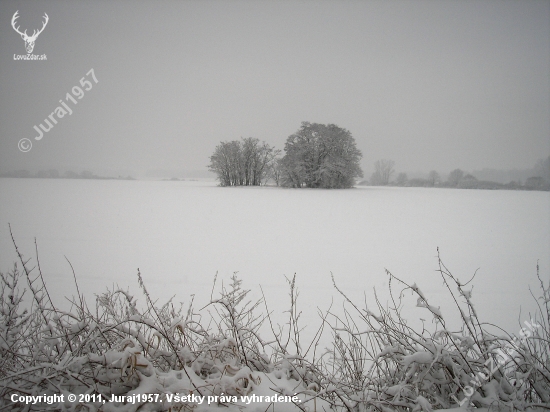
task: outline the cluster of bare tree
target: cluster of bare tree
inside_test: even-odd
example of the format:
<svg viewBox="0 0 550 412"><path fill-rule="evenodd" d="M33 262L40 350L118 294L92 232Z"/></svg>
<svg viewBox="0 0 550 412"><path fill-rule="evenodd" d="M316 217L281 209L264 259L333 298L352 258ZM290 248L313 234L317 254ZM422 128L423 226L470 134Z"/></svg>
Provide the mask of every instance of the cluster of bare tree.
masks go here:
<svg viewBox="0 0 550 412"><path fill-rule="evenodd" d="M347 188L355 185L356 179L363 176L360 166L361 152L356 148L355 141L350 132L333 124L327 125L303 122L301 128L293 135L289 136L285 145L285 157L279 158L280 151L254 138L243 139L239 141L221 142L215 149L214 153L210 158L209 170L216 174L221 186L262 185L272 178L277 186L319 188Z"/></svg>
<svg viewBox="0 0 550 412"><path fill-rule="evenodd" d="M394 160L383 159L375 161L375 170L371 177L370 182L373 185L377 186L384 185L388 185L390 182L390 180L395 171L394 168L395 164Z"/></svg>
<svg viewBox="0 0 550 412"><path fill-rule="evenodd" d="M375 171L371 177L370 182L371 185L393 185L402 186L425 187L433 187L437 186L446 187L457 187L463 184L477 180L473 175L467 174L460 169L456 169L450 172L446 182L443 182L439 173L434 170L429 171L427 178L418 178L408 179L407 174L402 172L397 175L395 181L390 181L391 177L394 173L394 168L395 162L391 160L378 160L375 164Z"/></svg>
<svg viewBox="0 0 550 412"><path fill-rule="evenodd" d="M356 183L355 179L364 176L360 167L360 162L362 155L360 150L356 147L354 139L349 131L332 124L325 125L316 123L302 122L301 128L294 134L288 137L285 147L285 155L278 164L282 186L293 187L324 188L350 188Z"/></svg>
<svg viewBox="0 0 550 412"><path fill-rule="evenodd" d="M383 159L375 162L375 170L369 181L360 182L363 184L368 184L377 186L386 185L391 185L415 187L437 187L452 188L475 189L493 189L536 190L550 190L550 157L538 160L534 168L526 171L526 172L533 175L525 179L524 185L519 181L511 181L505 184L486 179L479 179L475 176L460 169L455 169L450 172L445 182L438 172L434 170L430 171L427 178L415 178L409 180L406 173L399 173L394 181L390 181L394 171L395 161Z"/></svg>
<svg viewBox="0 0 550 412"><path fill-rule="evenodd" d="M273 175L276 158L280 151L272 147L256 138L249 137L240 141L221 142L215 149L214 153L210 158L209 170L216 174L221 186L257 186L265 184Z"/></svg>

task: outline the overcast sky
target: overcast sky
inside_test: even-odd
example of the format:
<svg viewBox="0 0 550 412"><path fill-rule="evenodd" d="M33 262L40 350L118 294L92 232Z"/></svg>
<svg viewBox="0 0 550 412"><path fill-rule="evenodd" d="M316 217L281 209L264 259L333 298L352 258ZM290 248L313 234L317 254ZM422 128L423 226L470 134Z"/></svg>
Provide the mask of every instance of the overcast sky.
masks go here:
<svg viewBox="0 0 550 412"><path fill-rule="evenodd" d="M362 151L365 176L370 176L375 159L395 159L397 171L437 170L444 173L458 167L467 170L490 168L527 168L550 154L550 2L546 1L214 1L114 1L82 2L50 1L0 1L0 170L57 168L61 170L128 170L140 174L151 168L205 170L214 147L221 141L253 136L282 149L287 137L299 128L301 122L333 123L350 131ZM19 9L18 25L29 34L41 27L44 13L49 15L49 23L37 39L33 54L47 56L47 61L14 61L14 55L27 55L24 42L11 26L12 15ZM35 128L60 105L60 99L74 112L65 116L39 141ZM92 67L99 82L74 105L67 96ZM34 146L25 154L18 149L19 140L28 137Z"/></svg>

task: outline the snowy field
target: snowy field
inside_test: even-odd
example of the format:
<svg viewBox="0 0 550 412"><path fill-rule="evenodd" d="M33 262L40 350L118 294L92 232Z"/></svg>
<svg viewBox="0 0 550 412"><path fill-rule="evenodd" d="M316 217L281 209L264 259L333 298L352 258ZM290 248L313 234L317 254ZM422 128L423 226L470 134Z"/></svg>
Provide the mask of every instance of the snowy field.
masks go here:
<svg viewBox="0 0 550 412"><path fill-rule="evenodd" d="M521 307L523 322L534 305L528 286L537 292L536 266L538 261L542 278L548 279L550 272L550 193L542 192L362 187L349 190L301 190L270 187L221 188L210 182L0 179L0 270L5 273L17 260L8 229L9 222L20 250L28 257L35 257L34 237L37 241L41 267L54 302L60 306L67 304L64 296L76 295L71 269L64 256L72 263L82 291L91 303L94 296L114 284L130 288L132 293L138 294L136 274L139 267L151 294L162 302L176 294L176 301L189 302L192 293L199 308L209 300L215 274L226 283L233 272L238 271L246 287L252 289L254 297L260 296L262 286L269 307L279 322L284 322L282 311L288 308L288 288L285 278L296 273L303 324L309 337L319 324L317 309L327 309L333 298L337 307L341 301L331 283L331 272L341 289L359 303L373 304L373 287L384 302L387 298L388 278L383 268L411 284L416 282L434 306L440 306L445 317L453 309L437 272L436 247L440 248L442 259L454 275L465 283L477 271L472 295L481 319L495 323L515 334ZM410 319L431 318L410 302Z"/></svg>

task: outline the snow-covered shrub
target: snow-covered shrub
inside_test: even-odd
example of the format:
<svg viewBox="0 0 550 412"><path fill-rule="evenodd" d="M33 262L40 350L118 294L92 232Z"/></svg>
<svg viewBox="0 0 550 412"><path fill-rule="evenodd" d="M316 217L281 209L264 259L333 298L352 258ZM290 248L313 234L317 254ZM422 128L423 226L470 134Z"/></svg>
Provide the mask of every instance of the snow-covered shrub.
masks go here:
<svg viewBox="0 0 550 412"><path fill-rule="evenodd" d="M15 267L0 279L0 410L129 410L179 410L221 406L238 410L237 406L247 402L242 396L251 395L253 391L266 396L276 394L290 397L291 405L299 403L293 395L300 394L300 402L307 404L304 393L308 390L298 376L288 372L288 360L278 355L259 337L258 330L265 316L257 308L261 302L252 303L245 301L248 291L241 289L241 281L234 275L228 288L222 286L219 298L213 299L202 309L212 315L207 319L190 304L186 311L181 307L176 309L171 301L161 306L154 305L138 269L138 282L145 297L145 307L141 308L134 297L122 289L110 290L97 297L94 308L90 309L80 293L68 312L56 308L50 298L39 267L30 269L30 263L18 252L22 268ZM12 402L14 394L18 396L42 396L35 404ZM24 309L22 280L28 284L31 300ZM54 395L64 395L63 401L50 406L49 399ZM68 394L77 394L77 401L69 401ZM147 394L160 394L158 398L147 398ZM206 405L206 397L212 397L211 405ZM282 374L279 380L275 375L275 369ZM111 398L123 395L130 398Z"/></svg>
<svg viewBox="0 0 550 412"><path fill-rule="evenodd" d="M50 299L39 265L35 268L16 249L21 263L5 274L0 274L0 410L142 411L155 410L204 410L221 407L234 411L245 409L297 411L428 411L461 407L529 410L550 409L550 287L541 282L542 295L537 316L526 323L517 336L491 334L477 316L469 290L455 278L439 259L439 272L463 322L459 328L451 328L437 307L432 304L417 285L404 282L389 272L391 301L386 306L375 297L375 311L357 306L334 284L345 300L344 313L339 315L329 309L321 314L321 325L313 341L308 344L301 341L300 313L295 278L289 279L288 323L276 326L264 301L250 302L236 274L200 311L191 302L186 309L170 301L161 306L154 304L138 269L137 278L146 303L143 308L125 289L110 290L97 297L93 308L89 308L80 291L69 312L58 309ZM435 321L433 330L412 328L403 314L405 293L414 293L418 306L428 311ZM32 405L12 401L13 394L43 397ZM332 346L319 350L320 336L327 331L333 336ZM260 338L260 326L265 323L272 331L268 339ZM269 395L288 396L286 404L275 404ZM51 395L64 395L63 401L47 402ZM68 400L68 393L80 395L75 403ZM124 395L131 398L111 398Z"/></svg>
<svg viewBox="0 0 550 412"><path fill-rule="evenodd" d="M462 324L458 330L451 330L438 308L432 306L416 284L409 285L389 272L391 304L386 308L376 297L377 315L367 308L360 309L335 285L347 302L344 318L335 315L331 326L334 337L334 347L327 363L325 376L332 376L326 387L338 392L341 406L350 409L349 404L359 410L397 410L428 411L435 409L450 409L459 406L469 407L525 410L536 407L550 409L550 338L549 331L550 311L548 305L550 301L550 290L541 279L542 299L537 317L525 322L526 327L520 330L520 338L511 335L497 336L487 331L486 326L479 319L471 299L471 292L452 275L439 258L439 272L460 314ZM408 326L407 320L402 316L402 296L409 290L417 297L417 306L430 312L436 326L434 330L416 330ZM401 286L398 296L393 294L392 282L396 282Z"/></svg>

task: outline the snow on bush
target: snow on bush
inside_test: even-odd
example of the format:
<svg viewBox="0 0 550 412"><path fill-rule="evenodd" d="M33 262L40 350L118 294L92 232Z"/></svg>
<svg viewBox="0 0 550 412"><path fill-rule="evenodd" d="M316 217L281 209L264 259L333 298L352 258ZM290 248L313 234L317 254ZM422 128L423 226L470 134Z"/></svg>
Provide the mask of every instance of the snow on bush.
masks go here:
<svg viewBox="0 0 550 412"><path fill-rule="evenodd" d="M451 331L438 308L432 305L416 284L408 285L389 272L391 300L387 307L375 298L376 313L356 305L334 284L345 300L343 315L329 310L321 314L321 326L315 339L307 348L300 340L299 313L294 279L289 280L290 296L288 323L282 326L273 324L269 310L260 302L250 302L239 278L234 274L228 286L222 285L219 295L198 311L192 303L185 309L170 301L161 306L154 303L138 271L137 277L146 302L145 307L139 307L134 297L122 289L110 290L97 297L94 307L90 308L80 293L69 311L59 310L51 300L39 266L33 269L16 248L21 263L5 274L0 274L0 410L127 411L241 410L276 411L424 411L475 408L534 410L550 409L550 286L540 283L539 313L515 336L504 333L500 336L489 333L476 314L471 295L439 260L439 272L461 316L462 327ZM433 330L413 330L402 315L404 293L414 293L418 306L429 312L435 321ZM320 336L328 331L333 338L331 347L320 351L318 347ZM259 335L263 323L273 332L267 341ZM34 396L35 404L19 402L25 396ZM76 402L68 401L68 394L78 394ZM394 293L392 283L400 285L398 293ZM64 395L61 401L52 395Z"/></svg>

